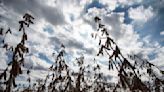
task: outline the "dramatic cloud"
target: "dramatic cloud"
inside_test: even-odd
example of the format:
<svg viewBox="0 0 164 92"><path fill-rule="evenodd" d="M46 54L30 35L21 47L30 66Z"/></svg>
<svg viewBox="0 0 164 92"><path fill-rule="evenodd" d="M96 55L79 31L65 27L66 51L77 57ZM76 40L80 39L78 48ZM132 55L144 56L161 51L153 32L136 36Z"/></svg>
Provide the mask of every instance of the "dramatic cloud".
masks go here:
<svg viewBox="0 0 164 92"><path fill-rule="evenodd" d="M9 10L13 10L13 12L17 13L22 15L23 14L27 12L28 12L32 13L35 18L38 19L44 19L48 22L49 22L54 25L58 25L66 23L65 22L65 18L61 9L60 6L49 6L44 2L46 1L40 0L29 0L31 1L27 0L6 0L2 1L2 2L5 8L7 8Z"/></svg>
<svg viewBox="0 0 164 92"><path fill-rule="evenodd" d="M31 75L40 79L40 76L37 76L38 72L37 70L45 70L55 61L55 56L51 56L53 52L56 55L59 51L60 47L63 42L66 48L66 52L65 57L72 69L76 70L76 66L74 63L75 58L84 55L87 64L92 62L87 61L93 61L93 58L97 58L98 61L100 58L95 57L98 50L98 39L95 40L91 38L91 33L95 33L97 26L93 19L95 16L99 16L102 20L101 23L105 24L110 36L114 39L119 46L122 52L125 56L132 53L140 55L145 58L146 58L151 62L157 65L162 69L164 68L163 59L164 49L163 47L164 43L163 36L164 34L163 29L164 31L163 23L164 15L163 10L164 12L163 0L159 3L158 1L154 0L97 0L1 0L0 5L0 27L4 27L6 31L10 27L14 35L6 35L8 36L4 41L14 46L20 41L20 37L21 33L17 31L19 27L18 21L22 19L22 15L27 12L31 13L35 18L34 25L32 25L28 28L26 28L28 36L28 40L26 45L29 47L30 53L26 57L26 69L33 65L34 73ZM0 48L0 54L1 62L0 67L5 68L6 65L10 56L3 48ZM101 71L106 71L107 66L106 60L102 58L99 63L103 67ZM113 76L118 75L114 70L111 74Z"/></svg>

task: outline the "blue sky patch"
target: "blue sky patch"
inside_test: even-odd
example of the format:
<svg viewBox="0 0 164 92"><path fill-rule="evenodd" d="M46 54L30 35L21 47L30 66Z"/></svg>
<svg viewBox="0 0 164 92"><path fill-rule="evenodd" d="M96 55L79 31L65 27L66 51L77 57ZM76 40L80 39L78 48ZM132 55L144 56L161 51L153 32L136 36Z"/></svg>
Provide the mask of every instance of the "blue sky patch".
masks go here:
<svg viewBox="0 0 164 92"><path fill-rule="evenodd" d="M48 32L50 34L54 33L54 31L52 27L50 26L46 26L43 30L44 32Z"/></svg>
<svg viewBox="0 0 164 92"><path fill-rule="evenodd" d="M145 37L145 36L149 35L151 36L151 40L154 41L160 42L158 43L163 46L164 46L163 36L159 34L161 33L160 32L164 31L164 21L160 21L163 20L164 20L164 8L159 8L161 9L157 10L158 11L157 15L153 18L149 20L144 24L143 23L142 27L138 27L134 25L134 31L135 31L140 34L141 38ZM120 5L113 10L113 12L119 13L123 12L125 13L124 18L125 18L124 21L125 24L131 24L133 20L129 17L128 10L131 8L136 8L140 6L142 4L135 4L133 5L123 5L125 6ZM144 7L148 7L148 5L151 6L149 5L154 3L152 3L153 1L153 0L150 2L144 2L143 5Z"/></svg>
<svg viewBox="0 0 164 92"><path fill-rule="evenodd" d="M152 60L156 58L156 53L150 53L148 56L150 60Z"/></svg>
<svg viewBox="0 0 164 92"><path fill-rule="evenodd" d="M153 18L146 22L143 26L138 28L139 27L135 28L135 31L139 32L139 33L142 38L146 36L146 35L150 35L151 36L151 40L154 41L158 41L160 45L164 46L163 37L164 36L160 35L160 32L164 31L164 21L160 21L163 20L164 20L164 8L158 10L158 14Z"/></svg>
<svg viewBox="0 0 164 92"><path fill-rule="evenodd" d="M76 20L75 19L73 14L70 14L70 20L72 21Z"/></svg>
<svg viewBox="0 0 164 92"><path fill-rule="evenodd" d="M119 6L115 8L116 9L112 11L118 13L124 12L125 13L124 18L125 18L124 21L125 24L129 24L133 21L132 20L129 16L128 12L129 8L136 8L140 5L138 4L133 4L135 5L127 6L129 5L124 6L120 5Z"/></svg>
<svg viewBox="0 0 164 92"><path fill-rule="evenodd" d="M7 57L6 63L8 64L12 61L12 57L13 55L12 51L8 51L5 53Z"/></svg>
<svg viewBox="0 0 164 92"><path fill-rule="evenodd" d="M87 5L85 9L86 9L86 13L90 8L95 8L93 7L98 8L100 9L105 7L105 5L103 5L103 4L98 1L100 0L92 0L92 2L91 3Z"/></svg>
<svg viewBox="0 0 164 92"><path fill-rule="evenodd" d="M42 53L38 53L39 58L45 61L50 64L54 63L46 56L46 55Z"/></svg>

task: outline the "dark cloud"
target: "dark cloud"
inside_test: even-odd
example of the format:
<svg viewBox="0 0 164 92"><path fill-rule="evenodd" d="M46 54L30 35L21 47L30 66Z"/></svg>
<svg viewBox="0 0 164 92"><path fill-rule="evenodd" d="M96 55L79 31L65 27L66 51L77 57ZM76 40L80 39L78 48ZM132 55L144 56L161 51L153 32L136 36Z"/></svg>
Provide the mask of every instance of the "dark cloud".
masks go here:
<svg viewBox="0 0 164 92"><path fill-rule="evenodd" d="M54 25L58 25L66 23L65 22L65 18L62 11L61 11L59 7L52 7L47 5L43 3L39 0L4 0L2 1L4 5L4 6L8 8L9 10L11 9L16 13L21 14L21 15L27 12L31 12L34 16L36 18L42 19L42 18Z"/></svg>
<svg viewBox="0 0 164 92"><path fill-rule="evenodd" d="M31 61L27 63L26 61L25 64L24 68L27 68L28 69L32 67L33 70L47 70L47 67L44 66L37 63L35 66L32 62L33 62L35 61Z"/></svg>
<svg viewBox="0 0 164 92"><path fill-rule="evenodd" d="M69 41L65 41L65 45L69 47L70 48L74 48L86 51L86 54L92 54L94 50L93 48L86 48L88 47L84 45L87 45L82 43L83 42L78 42L77 40L72 38L72 39L67 40Z"/></svg>
<svg viewBox="0 0 164 92"><path fill-rule="evenodd" d="M50 40L49 44L54 44L52 45L58 46L62 43L60 39L56 37L51 37L49 38Z"/></svg>
<svg viewBox="0 0 164 92"><path fill-rule="evenodd" d="M102 14L101 11L102 10L96 10L99 11L101 14L95 15L98 16L103 20L101 21L103 25L104 23L106 26L107 27L111 26L112 29L110 31L109 28L107 28L111 36L112 35L115 39L116 40L117 40L121 38L122 36L121 31L120 33L121 28L121 24L123 24L123 23L120 19L120 18L124 18L124 17L123 13L122 16L120 13L114 12L110 14L109 14L105 12ZM93 17L90 18L90 19L83 17L83 21L91 26L93 29L94 30L96 31L97 30L97 26L95 22L94 22L94 14L87 13L88 16L93 15Z"/></svg>
<svg viewBox="0 0 164 92"><path fill-rule="evenodd" d="M56 45L55 49L59 49L61 44L63 43L66 47L66 49L76 49L86 51L86 54L93 54L94 50L93 48L86 48L88 47L84 45L86 44L84 44L81 42L80 42L73 38L67 38L67 37L63 35L60 37L51 37L49 38L50 40L49 44L53 44L55 47Z"/></svg>
<svg viewBox="0 0 164 92"><path fill-rule="evenodd" d="M35 70L47 70L47 68L45 67L42 66L44 65L40 65L38 64L34 67L32 68Z"/></svg>
<svg viewBox="0 0 164 92"><path fill-rule="evenodd" d="M110 16L106 15L108 16L103 16L103 20L105 23L106 24L112 27L112 30L110 32L113 37L117 39L116 40L122 37L121 34L120 29L121 31L121 24L122 24L120 20L120 16L121 17L119 14L115 13L111 14Z"/></svg>

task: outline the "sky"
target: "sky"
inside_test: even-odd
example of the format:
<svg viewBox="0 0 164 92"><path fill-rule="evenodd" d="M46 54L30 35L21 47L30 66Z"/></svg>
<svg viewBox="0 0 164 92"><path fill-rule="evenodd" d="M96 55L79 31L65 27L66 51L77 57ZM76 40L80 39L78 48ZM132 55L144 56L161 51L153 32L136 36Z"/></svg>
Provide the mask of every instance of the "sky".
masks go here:
<svg viewBox="0 0 164 92"><path fill-rule="evenodd" d="M22 16L27 12L34 16L34 25L30 25L26 30L28 36L28 40L26 44L31 52L26 55L26 60L25 64L27 68L33 66L34 70L43 70L47 69L50 65L54 63L54 58L52 55L52 53L58 54L59 50L61 44L64 44L66 48L65 59L67 60L67 64L73 69L76 69L74 64L75 58L84 55L86 63L88 63L96 57L100 62L101 66L106 67L106 61L102 59L100 60L96 55L98 51L98 40L96 40L91 37L91 33L95 33L97 28L93 17L98 16L102 19L102 23L105 24L110 36L113 38L120 48L123 55L127 56L127 54L137 54L146 59L150 62L156 65L161 69L164 70L164 32L164 0L0 0L0 26L7 30L10 27L14 35L7 35L5 42L13 46L15 46L21 40L20 37L21 33L18 32L19 25L17 21L22 20ZM0 66L1 68L5 68L7 64L11 59L11 53L7 52L2 48L0 48L0 59L1 57Z"/></svg>

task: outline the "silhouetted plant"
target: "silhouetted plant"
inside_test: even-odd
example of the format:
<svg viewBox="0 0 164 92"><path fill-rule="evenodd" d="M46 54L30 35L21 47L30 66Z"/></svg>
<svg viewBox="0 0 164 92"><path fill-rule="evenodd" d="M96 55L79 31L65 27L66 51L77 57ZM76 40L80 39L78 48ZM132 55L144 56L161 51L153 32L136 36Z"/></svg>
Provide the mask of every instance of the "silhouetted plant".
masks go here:
<svg viewBox="0 0 164 92"><path fill-rule="evenodd" d="M104 55L105 52L108 55L109 59L109 71L112 67L113 70L113 65L115 66L118 71L119 80L118 83L113 91L116 91L116 89L121 87L125 89L129 89L131 91L141 91L145 92L150 91L152 90L142 81L141 80L139 74L138 74L135 72L139 70L136 69L136 61L134 65L133 65L124 57L120 51L120 50L117 45L109 35L109 34L106 28L105 29L105 25L101 24L101 20L100 18L96 16L95 18L95 22L98 24L98 28L97 31L100 31L102 34L102 36L105 35L105 39L104 36L102 39L100 36L99 40L99 44L100 48L98 54L97 53L98 57L100 54L103 55ZM151 65L155 66L147 61L148 66L144 66L144 64L141 65L144 67L148 67L147 72L149 75L153 73L152 72ZM158 78L154 78L157 80L155 81L156 85L155 90L158 91L159 91L159 86L160 82ZM101 40L104 39L106 40L105 44L103 44L102 45ZM111 55L107 52L112 51L112 53ZM92 33L92 37L94 37L94 33L93 35ZM117 64L117 66L115 62L119 63ZM96 37L98 35L96 34L95 34ZM113 59L114 57L114 61ZM153 76L155 76L154 74Z"/></svg>
<svg viewBox="0 0 164 92"><path fill-rule="evenodd" d="M160 79L159 78L156 74L154 70L155 68L159 71L160 71L161 74L163 74L163 71L161 70L155 65L149 62L145 59L143 59L137 55L129 55L129 58L135 61L134 64L134 66L138 66L138 67L137 71L139 76L141 77L147 74L148 74L149 80L147 83L149 84L147 84L150 89L151 87L151 90L155 90L155 92L160 92L160 88L163 88L163 91L164 89L163 85L164 87L164 80ZM139 69L146 69L146 72L142 73L138 72L141 70Z"/></svg>
<svg viewBox="0 0 164 92"><path fill-rule="evenodd" d="M25 23L28 21L26 20L22 20L20 24L20 28L19 31L21 31L20 29L23 29L23 34L21 38L22 38L20 43L18 43L16 47L13 48L13 46L9 46L3 39L3 48L6 48L6 52L7 50L11 50L13 54L12 56L12 60L8 65L6 69L4 71L0 76L3 77L4 77L4 85L7 87L3 90L6 92L11 92L13 88L17 87L15 80L16 77L20 74L22 74L21 64L22 66L24 63L24 54L28 53L28 49L25 45L25 41L27 40L27 35L25 31L25 25L24 27L21 23ZM10 34L12 33L10 29L10 27L6 32L4 38L4 40L6 36L9 32ZM6 74L7 71L9 71L9 75ZM10 70L9 68L10 66Z"/></svg>
<svg viewBox="0 0 164 92"><path fill-rule="evenodd" d="M153 67L156 67L162 74L163 72L158 67L151 63L146 60L142 59L136 55L127 55L130 56L126 58L123 56L119 47L116 43L110 36L107 29L104 24L101 23L101 19L97 16L93 19L97 24L97 31L101 33L99 35L98 33L94 34L92 32L91 36L95 39L99 38L99 43L98 41L99 48L97 56L103 56L108 58L107 63L108 61L108 70L117 70L118 74L118 80L116 84L112 86L112 83L107 81L108 78L109 77L102 73L101 66L95 58L93 61L94 63L86 65L84 56L75 59L76 64L77 62L78 69L76 72L68 66L64 57L66 48L62 43L58 54L53 53L53 56L56 56L54 63L49 68L47 74L44 79L39 79L32 82L30 74L32 68L28 69L26 73L28 77L27 81L29 86L21 88L17 86L15 79L17 76L23 73L22 67L25 61L24 58L25 54L29 52L28 47L24 46L28 38L25 29L26 25L28 28L30 24L33 24L33 17L27 13L23 16L24 20L19 21L20 26L19 31L23 32L21 40L16 47L10 46L5 42L5 38L7 34L12 34L10 27L5 33L3 28L0 29L0 35L3 36L3 47L6 51L10 51L13 53L12 57L12 61L8 64L7 68L0 74L0 91L5 92L9 92L13 91L18 92L18 91L25 92L112 92L110 91L117 92L124 91L137 92L141 91L142 92L147 92L154 91L159 92L163 85L164 81L157 77L154 71L153 72ZM144 75L148 74L149 80L147 83L141 79ZM139 69L146 69L146 73L141 73ZM102 40L105 40L105 43L102 43ZM130 62L129 59L130 59L135 63ZM139 61L142 62L142 64L139 64Z"/></svg>

